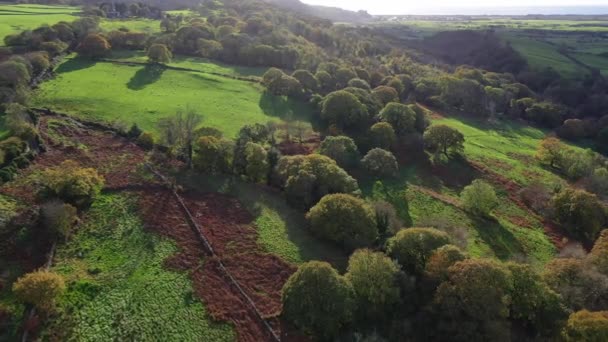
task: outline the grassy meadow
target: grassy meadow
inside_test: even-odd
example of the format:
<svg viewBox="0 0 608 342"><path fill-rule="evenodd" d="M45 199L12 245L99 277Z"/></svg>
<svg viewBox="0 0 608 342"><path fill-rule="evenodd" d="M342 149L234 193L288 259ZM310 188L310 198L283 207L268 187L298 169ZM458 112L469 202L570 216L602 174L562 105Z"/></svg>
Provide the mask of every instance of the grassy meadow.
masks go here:
<svg viewBox="0 0 608 342"><path fill-rule="evenodd" d="M22 31L36 28L44 24L52 25L60 21L66 21L71 22L78 17L74 14L79 11L79 7L65 6L50 6L29 4L25 5L7 4L0 3L0 46L4 45L4 39L7 35L20 33Z"/></svg>
<svg viewBox="0 0 608 342"><path fill-rule="evenodd" d="M59 247L52 270L64 276L69 288L58 303L60 313L67 313L52 321L46 333L66 334L65 338L81 341L155 340L170 341L234 341L235 335L231 326L212 322L203 305L195 296L187 274L174 272L165 269L164 260L178 251L173 243L145 231L135 211L133 199L122 195L103 195L95 203L86 216L68 245Z"/></svg>
<svg viewBox="0 0 608 342"><path fill-rule="evenodd" d="M203 115L204 125L220 129L227 137L234 137L241 127L248 124L278 121L289 112L293 112L294 117L306 119L310 113L309 105L266 94L260 84L198 72L185 72L139 65L133 66L116 64L105 62L95 62L75 58L67 60L56 68L57 77L42 84L33 96L32 105L36 107L46 107L85 118L110 122L136 123L145 130L154 131L158 119L174 114L177 110L191 108Z"/></svg>

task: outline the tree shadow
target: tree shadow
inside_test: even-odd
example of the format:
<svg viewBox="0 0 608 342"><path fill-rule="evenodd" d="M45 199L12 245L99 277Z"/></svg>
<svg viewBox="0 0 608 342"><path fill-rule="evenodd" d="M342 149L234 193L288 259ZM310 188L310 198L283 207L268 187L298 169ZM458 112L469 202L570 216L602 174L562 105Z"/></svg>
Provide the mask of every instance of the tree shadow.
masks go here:
<svg viewBox="0 0 608 342"><path fill-rule="evenodd" d="M55 72L59 74L63 73L67 73L81 70L89 68L94 66L97 62L92 59L80 57L76 57L68 60L58 66Z"/></svg>
<svg viewBox="0 0 608 342"><path fill-rule="evenodd" d="M480 238L487 244L488 244L498 259L503 260L507 260L526 255L521 244L514 235L494 218L481 218L468 214L474 229L478 232Z"/></svg>
<svg viewBox="0 0 608 342"><path fill-rule="evenodd" d="M143 68L139 69L129 81L127 84L127 87L132 90L141 90L145 88L145 87L158 81L166 69L166 68L160 65L147 65Z"/></svg>
<svg viewBox="0 0 608 342"><path fill-rule="evenodd" d="M284 96L277 96L264 91L260 97L259 106L266 115L283 119L290 119L310 122L314 121L310 114L313 113L313 109L311 105L302 101L297 101Z"/></svg>

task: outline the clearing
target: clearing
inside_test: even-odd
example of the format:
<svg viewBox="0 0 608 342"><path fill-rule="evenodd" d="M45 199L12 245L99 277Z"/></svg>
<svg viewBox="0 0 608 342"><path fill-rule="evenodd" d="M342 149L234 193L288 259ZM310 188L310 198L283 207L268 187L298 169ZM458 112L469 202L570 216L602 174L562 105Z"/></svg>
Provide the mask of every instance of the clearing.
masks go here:
<svg viewBox="0 0 608 342"><path fill-rule="evenodd" d="M4 39L7 35L19 33L25 30L36 28L44 24L53 25L60 21L65 21L70 22L78 18L75 14L81 10L77 7L69 6L50 6L30 4L17 5L13 4L0 4L0 46L4 46Z"/></svg>

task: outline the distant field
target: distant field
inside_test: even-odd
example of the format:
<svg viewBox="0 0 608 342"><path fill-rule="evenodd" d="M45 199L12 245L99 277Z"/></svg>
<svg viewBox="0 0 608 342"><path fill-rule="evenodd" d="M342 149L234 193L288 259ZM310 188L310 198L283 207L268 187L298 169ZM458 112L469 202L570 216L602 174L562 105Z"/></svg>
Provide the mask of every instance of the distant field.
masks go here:
<svg viewBox="0 0 608 342"><path fill-rule="evenodd" d="M235 335L231 325L212 322L203 305L193 292L192 285L187 273L179 273L167 270L164 265L165 260L178 251L173 243L146 232L136 213L133 200L126 196L104 195L97 199L68 245L60 246L57 252L53 270L63 275L69 285L67 292L59 301L59 312L69 313L53 321L48 330L67 335L69 340L88 341L154 340L171 341L234 341Z"/></svg>
<svg viewBox="0 0 608 342"><path fill-rule="evenodd" d="M188 72L158 69L150 67L118 65L105 62L97 63L76 58L67 60L57 68L57 78L43 83L32 99L32 105L38 107L46 107L90 119L109 121L120 121L128 124L136 123L146 130L154 130L158 119L172 115L179 109L191 108L204 115L204 125L218 128L229 137L235 136L239 129L246 124L261 123L278 120L291 111L296 118L307 119L311 111L307 104L296 103L286 99L265 94L260 84L197 72Z"/></svg>
<svg viewBox="0 0 608 342"><path fill-rule="evenodd" d="M103 31L111 31L126 28L131 31L135 31L149 33L155 33L160 32L160 21L158 20L139 18L132 18L128 19L101 19L100 26Z"/></svg>
<svg viewBox="0 0 608 342"><path fill-rule="evenodd" d="M0 46L4 45L4 38L8 35L18 33L25 30L35 28L45 24L51 25L61 21L73 21L78 17L73 15L79 11L79 7L63 6L25 5L14 5L0 4Z"/></svg>
<svg viewBox="0 0 608 342"><path fill-rule="evenodd" d="M577 59L582 62L591 67L599 69L604 76L608 76L608 57L593 54L585 53L578 53L573 56Z"/></svg>
<svg viewBox="0 0 608 342"><path fill-rule="evenodd" d="M266 68L259 68L225 64L207 59L187 56L175 56L168 65L178 67L191 69L203 72L214 73L236 76L247 76L260 77L266 72ZM140 62L147 62L147 57L145 52L125 51L114 51L110 59L119 61Z"/></svg>

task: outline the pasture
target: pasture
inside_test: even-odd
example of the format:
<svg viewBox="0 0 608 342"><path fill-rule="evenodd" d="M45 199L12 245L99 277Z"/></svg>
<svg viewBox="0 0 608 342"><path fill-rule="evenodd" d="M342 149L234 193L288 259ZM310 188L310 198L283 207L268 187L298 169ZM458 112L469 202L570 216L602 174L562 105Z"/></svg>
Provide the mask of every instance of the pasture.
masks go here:
<svg viewBox="0 0 608 342"><path fill-rule="evenodd" d="M174 243L145 231L141 221L136 213L133 199L126 195L103 195L95 203L86 216L68 245L61 246L57 252L53 270L65 276L69 288L59 302L60 312L68 313L53 321L47 331L84 341L115 340L127 340L135 337L146 340L181 341L185 340L212 341L233 341L235 336L231 325L212 322L203 305L193 292L192 285L187 273L173 272L164 267L164 261L178 251Z"/></svg>
<svg viewBox="0 0 608 342"><path fill-rule="evenodd" d="M145 130L154 131L158 119L172 115L178 110L193 109L204 116L204 125L219 129L228 137L234 137L241 127L247 124L279 121L291 112L295 118L307 120L310 114L309 105L263 93L262 86L254 82L250 82L198 72L180 71L141 65L122 65L106 62L93 62L74 58L67 60L56 68L57 77L42 84L33 96L32 106L48 108L85 118L109 122L136 123Z"/></svg>
<svg viewBox="0 0 608 342"><path fill-rule="evenodd" d="M33 29L45 24L52 25L60 21L66 21L70 22L78 18L75 14L79 11L79 7L67 6L50 6L29 4L25 5L5 4L0 3L0 46L4 45L4 39L7 35L19 33L24 30Z"/></svg>

